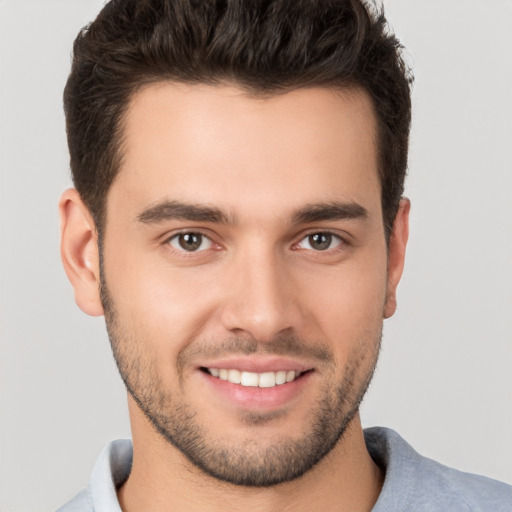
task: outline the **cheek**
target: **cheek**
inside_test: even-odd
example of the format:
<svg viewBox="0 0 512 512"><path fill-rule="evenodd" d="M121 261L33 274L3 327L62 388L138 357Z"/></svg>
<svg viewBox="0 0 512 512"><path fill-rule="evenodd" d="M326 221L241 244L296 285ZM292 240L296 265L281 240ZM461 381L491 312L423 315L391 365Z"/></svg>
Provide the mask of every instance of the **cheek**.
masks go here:
<svg viewBox="0 0 512 512"><path fill-rule="evenodd" d="M373 259L371 262L357 261L338 268L326 275L321 279L316 279L317 286L311 287L312 291L309 302L312 314L321 332L326 339L331 341L343 351L350 351L350 347L360 341L377 336L382 327L383 317L383 311L386 295L386 261Z"/></svg>
<svg viewBox="0 0 512 512"><path fill-rule="evenodd" d="M212 296L213 274L205 269L175 268L166 263L164 258L155 259L133 250L126 256L121 257L121 253L113 249L108 253L109 259L105 263L105 272L108 288L125 331L131 328L144 337L145 343L150 345L162 356L170 353L174 355L189 343L191 339L200 333L206 320L211 314L214 307Z"/></svg>

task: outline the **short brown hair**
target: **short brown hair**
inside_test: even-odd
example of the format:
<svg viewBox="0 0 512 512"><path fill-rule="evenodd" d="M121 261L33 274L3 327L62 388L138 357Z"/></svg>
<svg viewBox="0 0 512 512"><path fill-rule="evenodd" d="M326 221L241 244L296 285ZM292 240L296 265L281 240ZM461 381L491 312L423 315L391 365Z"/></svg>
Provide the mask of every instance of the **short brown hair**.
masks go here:
<svg viewBox="0 0 512 512"><path fill-rule="evenodd" d="M122 122L131 97L142 85L165 80L193 84L231 82L255 94L276 94L310 86L357 87L366 91L372 100L377 119L379 168L385 234L389 237L403 190L406 171L411 112L410 89L412 78L401 56L402 46L389 30L382 10L356 0L110 0L92 23L81 30L75 41L72 69L65 88L64 99L72 175L76 188L93 215L98 231L104 224L107 193L121 166Z"/></svg>

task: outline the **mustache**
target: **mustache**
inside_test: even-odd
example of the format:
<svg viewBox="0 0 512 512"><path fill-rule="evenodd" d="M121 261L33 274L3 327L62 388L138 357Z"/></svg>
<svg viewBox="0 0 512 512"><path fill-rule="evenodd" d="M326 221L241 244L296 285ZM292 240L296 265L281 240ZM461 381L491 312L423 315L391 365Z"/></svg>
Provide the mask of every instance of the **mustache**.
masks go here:
<svg viewBox="0 0 512 512"><path fill-rule="evenodd" d="M296 336L281 336L269 341L263 341L249 337L232 337L227 339L195 342L185 347L178 357L178 366L183 367L199 359L211 359L235 355L273 355L311 359L323 363L334 363L334 355L330 347L322 343L316 342L308 342Z"/></svg>

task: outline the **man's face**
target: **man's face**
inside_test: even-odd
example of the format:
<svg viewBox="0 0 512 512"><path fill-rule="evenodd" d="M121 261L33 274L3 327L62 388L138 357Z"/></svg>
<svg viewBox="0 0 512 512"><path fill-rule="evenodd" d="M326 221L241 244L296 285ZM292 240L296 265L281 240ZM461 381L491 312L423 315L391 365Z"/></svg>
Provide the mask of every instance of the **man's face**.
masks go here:
<svg viewBox="0 0 512 512"><path fill-rule="evenodd" d="M126 118L122 169L109 191L103 246L103 302L108 329L119 368L132 397L156 429L193 462L212 476L242 485L269 485L295 478L309 469L334 447L356 412L376 364L387 301L387 249L384 235L377 168L375 122L369 99L361 92L306 89L264 99L249 97L236 87L159 84L146 87L133 99Z"/></svg>

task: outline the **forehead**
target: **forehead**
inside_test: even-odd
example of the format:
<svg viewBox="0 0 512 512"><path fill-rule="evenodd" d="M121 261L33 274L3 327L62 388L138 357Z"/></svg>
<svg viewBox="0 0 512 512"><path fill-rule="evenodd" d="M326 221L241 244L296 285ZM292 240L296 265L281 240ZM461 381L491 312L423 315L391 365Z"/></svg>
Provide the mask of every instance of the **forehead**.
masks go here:
<svg viewBox="0 0 512 512"><path fill-rule="evenodd" d="M296 209L307 203L331 201L381 202L377 171L376 124L371 101L363 91L322 88L303 89L266 97L254 97L234 86L187 85L172 83L159 83L145 87L133 97L126 114L123 138L123 164L119 175L112 187L111 195L122 194L123 200L138 209L161 200L180 200L221 205L231 213L251 207L261 212L278 207Z"/></svg>

